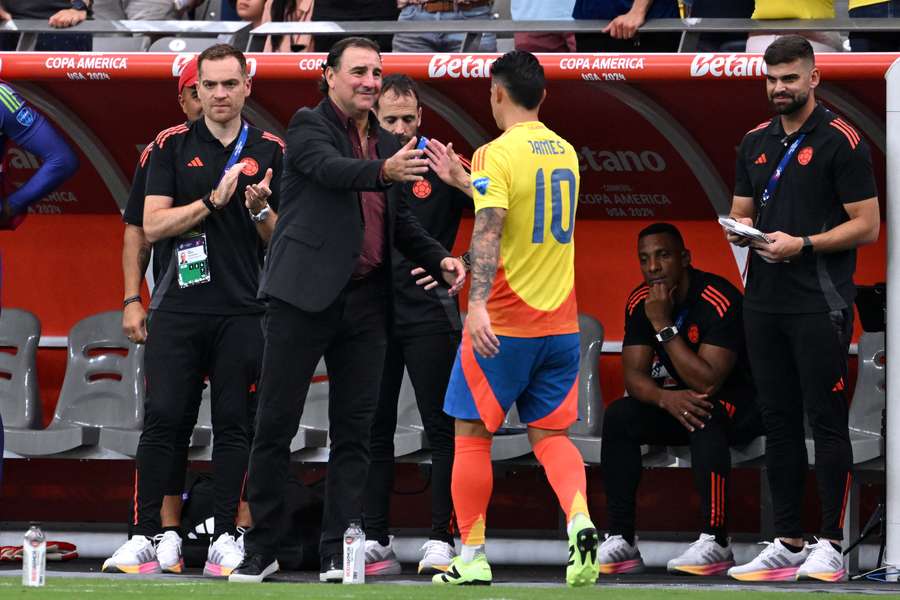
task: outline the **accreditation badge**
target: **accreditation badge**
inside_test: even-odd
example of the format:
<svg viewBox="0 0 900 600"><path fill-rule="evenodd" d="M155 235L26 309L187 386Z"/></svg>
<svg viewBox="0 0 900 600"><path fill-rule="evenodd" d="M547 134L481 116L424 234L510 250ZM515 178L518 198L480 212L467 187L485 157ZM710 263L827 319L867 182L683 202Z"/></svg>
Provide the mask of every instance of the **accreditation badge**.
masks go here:
<svg viewBox="0 0 900 600"><path fill-rule="evenodd" d="M176 250L178 265L178 282L181 289L207 283L211 280L209 268L206 233L198 233L181 239L176 242Z"/></svg>

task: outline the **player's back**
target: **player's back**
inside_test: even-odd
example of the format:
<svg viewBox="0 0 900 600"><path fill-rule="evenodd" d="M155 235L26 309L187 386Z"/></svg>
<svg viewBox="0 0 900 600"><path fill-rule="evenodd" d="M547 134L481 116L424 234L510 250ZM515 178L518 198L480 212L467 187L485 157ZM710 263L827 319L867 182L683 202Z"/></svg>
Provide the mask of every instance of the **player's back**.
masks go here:
<svg viewBox="0 0 900 600"><path fill-rule="evenodd" d="M473 157L473 193L476 211L490 207L507 209L501 240L501 251L497 275L487 305L495 334L519 337L536 337L578 332L574 281L574 229L579 183L578 159L574 149L569 143L538 121L517 123L494 141L480 148Z"/></svg>

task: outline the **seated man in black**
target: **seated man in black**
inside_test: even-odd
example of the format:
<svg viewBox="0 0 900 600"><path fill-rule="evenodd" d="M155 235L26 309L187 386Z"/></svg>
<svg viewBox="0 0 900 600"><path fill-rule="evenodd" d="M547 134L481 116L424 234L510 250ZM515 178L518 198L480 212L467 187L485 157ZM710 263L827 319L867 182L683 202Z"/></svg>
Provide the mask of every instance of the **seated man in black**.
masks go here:
<svg viewBox="0 0 900 600"><path fill-rule="evenodd" d="M745 349L740 292L724 278L692 268L690 255L677 228L667 223L657 223L644 228L638 235L638 254L644 282L628 296L622 357L624 381L628 395L610 404L603 422L601 463L608 502L610 532L599 549L600 573L620 573L640 571L644 565L635 539L635 497L641 474L641 445L689 445L696 489L701 499L701 536L680 556L669 561L669 572L702 575L723 574L734 562L727 534L727 496L730 465L729 445L747 443L762 431Z"/></svg>

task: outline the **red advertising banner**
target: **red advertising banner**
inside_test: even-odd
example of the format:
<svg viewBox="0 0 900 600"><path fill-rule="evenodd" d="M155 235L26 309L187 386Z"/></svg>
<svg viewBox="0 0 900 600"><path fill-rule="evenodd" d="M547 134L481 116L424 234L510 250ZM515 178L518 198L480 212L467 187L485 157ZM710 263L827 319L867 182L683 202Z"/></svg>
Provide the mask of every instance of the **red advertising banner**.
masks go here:
<svg viewBox="0 0 900 600"><path fill-rule="evenodd" d="M542 120L576 147L581 167L580 218L611 220L634 219L707 219L728 208L733 182L734 149L745 132L770 116L763 80L765 66L760 56L741 54L654 55L540 54L548 79L548 97L542 109ZM140 150L160 130L184 120L176 101L176 79L192 54L0 53L0 77L11 82L69 136L83 163L77 176L32 209L43 214L112 214L122 207ZM422 134L447 141L466 154L498 135L488 104L489 68L496 55L456 54L385 54L385 73L404 72L419 80L425 109ZM824 54L816 57L824 79L819 98L854 124L869 140L879 179L883 186L884 74L897 56L888 54ZM293 113L302 106L314 106L321 98L316 86L324 60L323 54L267 55L248 55L248 69L254 80L246 117L255 124L280 135ZM8 183L20 186L37 166L36 158L14 147L7 157Z"/></svg>

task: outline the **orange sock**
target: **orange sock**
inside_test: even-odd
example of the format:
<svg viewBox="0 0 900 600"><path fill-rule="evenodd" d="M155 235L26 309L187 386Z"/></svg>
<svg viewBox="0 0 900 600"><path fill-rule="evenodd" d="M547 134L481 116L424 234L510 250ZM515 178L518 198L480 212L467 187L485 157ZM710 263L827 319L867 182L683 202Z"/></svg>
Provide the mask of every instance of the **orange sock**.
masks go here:
<svg viewBox="0 0 900 600"><path fill-rule="evenodd" d="M462 542L466 545L483 545L485 540L485 516L492 491L493 479L491 457L490 453L492 440L479 437L456 436L451 488L453 501Z"/></svg>
<svg viewBox="0 0 900 600"><path fill-rule="evenodd" d="M557 496L561 506L567 517L567 521L571 521L575 514L581 513L589 517L586 499L586 475L581 454L568 437L564 435L553 435L543 439L533 446L533 453L544 468L549 482Z"/></svg>

